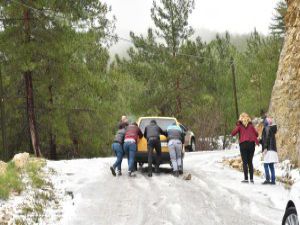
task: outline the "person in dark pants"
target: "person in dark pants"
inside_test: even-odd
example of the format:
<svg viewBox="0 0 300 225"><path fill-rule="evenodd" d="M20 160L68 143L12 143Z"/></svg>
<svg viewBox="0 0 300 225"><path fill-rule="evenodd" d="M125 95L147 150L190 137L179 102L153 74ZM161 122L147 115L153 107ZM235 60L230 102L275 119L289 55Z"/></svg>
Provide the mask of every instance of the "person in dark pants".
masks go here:
<svg viewBox="0 0 300 225"><path fill-rule="evenodd" d="M120 124L116 135L115 136L112 146L113 151L114 151L117 158L115 162L110 168L111 171L113 176L116 176L116 173L118 176L122 175L121 170L121 166L124 154L123 146L125 135L125 126L121 124ZM117 173L116 171L117 168Z"/></svg>
<svg viewBox="0 0 300 225"><path fill-rule="evenodd" d="M140 129L137 124L138 123L133 123L126 127L124 143L124 150L128 158L128 175L132 177L136 175L134 173L135 169L134 166L135 156L137 149L137 145L138 139L143 137L143 135Z"/></svg>
<svg viewBox="0 0 300 225"><path fill-rule="evenodd" d="M264 128L262 134L262 138L261 142L262 146L264 163L265 174L266 180L262 183L265 184L271 184L275 185L276 183L275 179L276 180L274 164L279 162L277 151L276 140L275 135L277 131L277 126L273 122L272 118L268 117L264 119ZM271 178L270 176L269 169L271 173Z"/></svg>
<svg viewBox="0 0 300 225"><path fill-rule="evenodd" d="M159 167L161 159L161 147L160 134L165 135L165 134L162 130L157 124L155 120L151 120L150 124L145 128L144 136L147 140L148 156L148 176L151 177L152 175L152 166L153 152L154 148L156 152L155 173L159 173Z"/></svg>
<svg viewBox="0 0 300 225"><path fill-rule="evenodd" d="M258 134L256 130L252 124L251 119L248 114L244 113L243 112L240 116L235 128L230 135L234 136L238 134L239 134L240 151L243 163L244 178L243 183L248 183L248 171L249 169L250 178L250 182L254 184L253 175L254 171L252 162L255 150L255 144L259 144L257 137L258 137Z"/></svg>

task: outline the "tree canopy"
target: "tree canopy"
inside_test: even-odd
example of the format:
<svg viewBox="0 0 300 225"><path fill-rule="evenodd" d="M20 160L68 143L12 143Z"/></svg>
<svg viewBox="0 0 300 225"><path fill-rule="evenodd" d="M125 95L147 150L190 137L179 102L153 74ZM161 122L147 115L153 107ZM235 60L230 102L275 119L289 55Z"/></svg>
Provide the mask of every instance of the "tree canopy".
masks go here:
<svg viewBox="0 0 300 225"><path fill-rule="evenodd" d="M240 112L245 111L254 116L267 109L276 72L282 43L281 36L276 35L264 36L254 30L246 41L233 39L229 33L219 34L211 42L205 42L199 37L192 36L193 28L189 26L188 19L196 3L192 0L154 0L151 15L155 27L149 28L146 35L130 33L132 47L128 49L128 57L110 57L108 48L118 39L114 33L115 19L109 19L110 7L101 1L92 0L74 1L50 1L38 0L24 2L18 1L0 1L0 88L1 100L1 157L6 159L20 151L29 151L36 154L40 151L42 155L51 159L64 158L101 156L111 154L110 145L120 116L126 114L133 120L140 116L152 115L175 116L196 133L198 149L213 149L216 137L228 134L236 120L235 111L232 72L233 66L236 73L237 98ZM234 42L244 42L241 50Z"/></svg>

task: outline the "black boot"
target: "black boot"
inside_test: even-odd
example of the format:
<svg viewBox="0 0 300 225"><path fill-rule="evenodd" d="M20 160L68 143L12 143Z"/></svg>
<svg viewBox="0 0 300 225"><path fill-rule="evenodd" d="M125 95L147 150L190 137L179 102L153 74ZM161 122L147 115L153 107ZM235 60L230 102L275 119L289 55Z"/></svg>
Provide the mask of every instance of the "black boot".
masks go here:
<svg viewBox="0 0 300 225"><path fill-rule="evenodd" d="M178 169L180 175L184 174L183 173L183 171L182 166L179 166Z"/></svg>
<svg viewBox="0 0 300 225"><path fill-rule="evenodd" d="M113 176L116 176L116 173L114 168L113 167L112 165L110 168L110 169L112 173Z"/></svg>
<svg viewBox="0 0 300 225"><path fill-rule="evenodd" d="M152 167L148 167L148 177L152 177Z"/></svg>
<svg viewBox="0 0 300 225"><path fill-rule="evenodd" d="M179 177L179 171L174 171L173 174L175 177Z"/></svg>

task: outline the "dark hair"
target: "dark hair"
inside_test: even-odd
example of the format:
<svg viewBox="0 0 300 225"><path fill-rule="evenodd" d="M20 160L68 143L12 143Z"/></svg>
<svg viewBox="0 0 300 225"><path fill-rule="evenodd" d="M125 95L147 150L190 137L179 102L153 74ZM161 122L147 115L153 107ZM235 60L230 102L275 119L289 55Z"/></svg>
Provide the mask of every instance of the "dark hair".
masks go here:
<svg viewBox="0 0 300 225"><path fill-rule="evenodd" d="M150 123L154 124L158 124L156 122L156 120L151 120Z"/></svg>
<svg viewBox="0 0 300 225"><path fill-rule="evenodd" d="M171 124L173 125L177 125L175 121L174 123Z"/></svg>
<svg viewBox="0 0 300 225"><path fill-rule="evenodd" d="M137 126L139 125L135 122L131 123L131 125Z"/></svg>

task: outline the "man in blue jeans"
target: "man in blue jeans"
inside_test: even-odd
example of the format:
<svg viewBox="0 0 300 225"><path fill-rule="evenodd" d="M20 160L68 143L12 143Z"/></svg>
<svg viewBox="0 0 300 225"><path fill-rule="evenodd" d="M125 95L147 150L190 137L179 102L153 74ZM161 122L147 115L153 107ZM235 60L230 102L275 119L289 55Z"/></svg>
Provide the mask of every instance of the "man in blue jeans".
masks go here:
<svg viewBox="0 0 300 225"><path fill-rule="evenodd" d="M125 134L124 146L124 150L128 158L128 174L130 177L134 177L135 176L134 171L135 170L134 167L135 156L137 149L137 143L138 139L143 137L143 135L137 124L138 123L133 123L126 127Z"/></svg>
<svg viewBox="0 0 300 225"><path fill-rule="evenodd" d="M118 176L122 175L121 170L121 166L124 153L123 148L124 139L125 135L125 126L121 124L120 124L116 135L115 136L112 146L113 151L114 151L117 158L114 164L110 168L111 171L113 176L116 176L116 173ZM116 171L117 168L117 173Z"/></svg>

